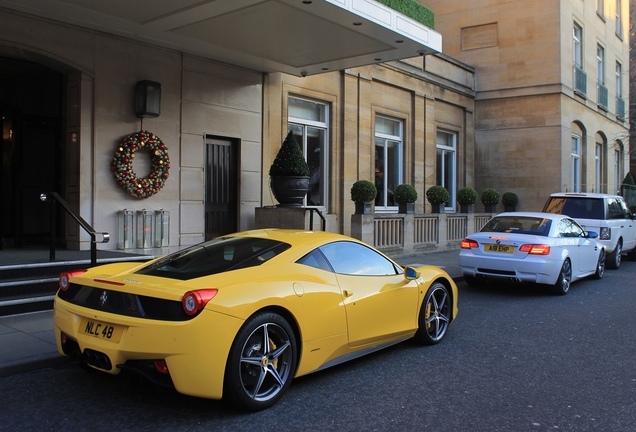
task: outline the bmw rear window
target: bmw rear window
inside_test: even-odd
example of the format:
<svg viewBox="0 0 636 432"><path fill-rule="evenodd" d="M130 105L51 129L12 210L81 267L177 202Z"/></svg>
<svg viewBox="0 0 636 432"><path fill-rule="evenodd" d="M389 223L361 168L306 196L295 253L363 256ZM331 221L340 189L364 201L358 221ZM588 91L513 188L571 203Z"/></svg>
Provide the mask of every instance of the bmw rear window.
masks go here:
<svg viewBox="0 0 636 432"><path fill-rule="evenodd" d="M291 247L286 243L264 238L236 237L225 237L216 239L196 245L166 256L151 264L137 271L136 273L183 280L187 280L244 268L258 266Z"/></svg>
<svg viewBox="0 0 636 432"><path fill-rule="evenodd" d="M552 222L550 219L546 219L539 217L511 216L502 216L498 217L493 217L479 232L515 233L524 234L544 236L548 236Z"/></svg>

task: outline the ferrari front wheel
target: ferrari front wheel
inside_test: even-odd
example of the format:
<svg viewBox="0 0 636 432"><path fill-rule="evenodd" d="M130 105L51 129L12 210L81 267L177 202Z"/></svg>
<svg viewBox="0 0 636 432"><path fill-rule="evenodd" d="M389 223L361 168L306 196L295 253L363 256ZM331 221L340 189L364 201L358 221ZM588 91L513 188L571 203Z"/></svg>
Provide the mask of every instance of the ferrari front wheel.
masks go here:
<svg viewBox="0 0 636 432"><path fill-rule="evenodd" d="M282 396L291 383L295 372L297 359L297 345L293 330L286 320L278 314L270 313L262 313L249 319L240 330L231 348L225 372L225 394L238 406L251 411L256 411L268 408L274 405Z"/></svg>
<svg viewBox="0 0 636 432"><path fill-rule="evenodd" d="M442 282L434 282L426 293L419 317L419 327L415 335L416 341L425 345L433 345L439 343L445 335L451 320L451 306L452 300L448 289Z"/></svg>

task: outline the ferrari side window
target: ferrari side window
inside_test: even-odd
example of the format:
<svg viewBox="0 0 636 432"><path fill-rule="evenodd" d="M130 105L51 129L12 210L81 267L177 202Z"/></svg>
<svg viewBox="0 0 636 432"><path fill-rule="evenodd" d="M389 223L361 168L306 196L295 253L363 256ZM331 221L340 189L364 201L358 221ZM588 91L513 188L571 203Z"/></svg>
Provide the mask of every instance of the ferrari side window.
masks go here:
<svg viewBox="0 0 636 432"><path fill-rule="evenodd" d="M297 261L298 263L331 272L333 272L333 270L324 256L317 248L311 252L307 254Z"/></svg>
<svg viewBox="0 0 636 432"><path fill-rule="evenodd" d="M394 275L400 273L395 265L383 256L371 249L363 245L353 242L341 241L325 245L320 248L336 273L352 275L362 275L373 276Z"/></svg>

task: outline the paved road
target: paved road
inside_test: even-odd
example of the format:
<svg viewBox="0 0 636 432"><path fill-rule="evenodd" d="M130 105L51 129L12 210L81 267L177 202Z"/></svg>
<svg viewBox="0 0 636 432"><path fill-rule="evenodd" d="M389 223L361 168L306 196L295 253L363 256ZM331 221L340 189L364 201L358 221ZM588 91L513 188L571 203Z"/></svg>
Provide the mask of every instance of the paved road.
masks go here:
<svg viewBox="0 0 636 432"><path fill-rule="evenodd" d="M184 396L143 383L135 378L113 377L82 371L74 364L0 378L0 430L181 431L225 430L357 431L388 430L423 431L633 431L636 424L636 289L634 285L636 262L624 262L619 271L608 271L602 281L587 280L573 284L569 295L559 297L533 287L492 287L473 289L460 282L460 315L441 345L433 347L421 347L409 342L346 364L296 380L283 400L271 409L252 415L229 409L221 403Z"/></svg>

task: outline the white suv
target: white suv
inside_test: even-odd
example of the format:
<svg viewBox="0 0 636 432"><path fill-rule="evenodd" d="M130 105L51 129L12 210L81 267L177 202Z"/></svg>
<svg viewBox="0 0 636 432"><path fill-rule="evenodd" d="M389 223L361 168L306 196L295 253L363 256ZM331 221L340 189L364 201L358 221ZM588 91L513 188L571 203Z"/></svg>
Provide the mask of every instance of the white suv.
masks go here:
<svg viewBox="0 0 636 432"><path fill-rule="evenodd" d="M604 245L608 254L606 264L608 268L617 269L620 265L622 252L629 252L630 259L636 258L636 222L622 196L594 193L553 193L549 198L542 211L557 214L564 214L573 218L587 231L595 231L600 236L596 239Z"/></svg>

